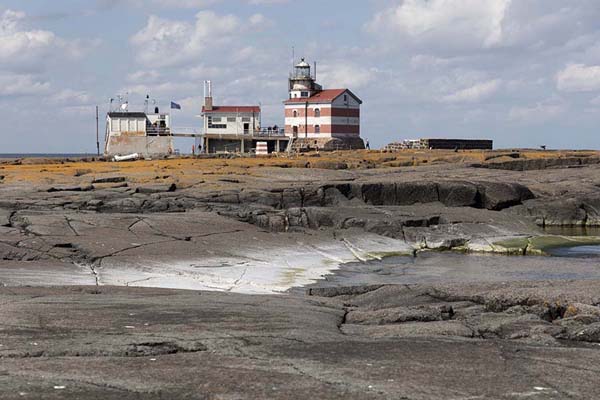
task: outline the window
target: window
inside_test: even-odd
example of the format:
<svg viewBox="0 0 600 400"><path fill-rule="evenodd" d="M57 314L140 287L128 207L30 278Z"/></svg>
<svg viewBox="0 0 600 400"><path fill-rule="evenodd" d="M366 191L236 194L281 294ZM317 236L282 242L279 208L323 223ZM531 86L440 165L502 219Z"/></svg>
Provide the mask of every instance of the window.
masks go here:
<svg viewBox="0 0 600 400"><path fill-rule="evenodd" d="M320 109L316 108L318 109L315 109L314 113L317 118L321 116L321 112Z"/></svg>
<svg viewBox="0 0 600 400"><path fill-rule="evenodd" d="M315 125L315 132L316 134L320 134L321 132L320 125Z"/></svg>
<svg viewBox="0 0 600 400"><path fill-rule="evenodd" d="M120 131L123 132L127 132L128 130L128 120L126 119L121 119L120 122Z"/></svg>
<svg viewBox="0 0 600 400"><path fill-rule="evenodd" d="M208 116L207 118L208 128L211 129L226 129L228 125L224 124L215 124L212 122L220 122L221 120L221 118L220 117L214 118L212 116Z"/></svg>
<svg viewBox="0 0 600 400"><path fill-rule="evenodd" d="M119 119L113 119L111 123L111 131L114 132L119 132L120 130L120 124Z"/></svg>
<svg viewBox="0 0 600 400"><path fill-rule="evenodd" d="M346 93L344 96L344 102L348 102L348 96Z"/></svg>
<svg viewBox="0 0 600 400"><path fill-rule="evenodd" d="M227 120L227 122L236 122L236 118L234 117L228 117Z"/></svg>
<svg viewBox="0 0 600 400"><path fill-rule="evenodd" d="M251 118L249 117L243 117L242 120L242 122L251 122Z"/></svg>
<svg viewBox="0 0 600 400"><path fill-rule="evenodd" d="M136 132L137 130L137 124L135 119L131 119L130 121L129 119L129 127L128 131L132 132Z"/></svg>
<svg viewBox="0 0 600 400"><path fill-rule="evenodd" d="M293 117L298 117L298 111L297 110L293 110Z"/></svg>
<svg viewBox="0 0 600 400"><path fill-rule="evenodd" d="M309 97L309 92L305 91L301 92L301 97Z"/></svg>

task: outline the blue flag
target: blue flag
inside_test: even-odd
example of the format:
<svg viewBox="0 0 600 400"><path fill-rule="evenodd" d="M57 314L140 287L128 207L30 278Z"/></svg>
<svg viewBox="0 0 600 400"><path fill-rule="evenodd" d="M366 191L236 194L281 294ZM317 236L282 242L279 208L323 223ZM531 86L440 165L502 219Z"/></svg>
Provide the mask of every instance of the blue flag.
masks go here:
<svg viewBox="0 0 600 400"><path fill-rule="evenodd" d="M181 110L181 105L178 104L174 102L171 102L171 109L174 109Z"/></svg>

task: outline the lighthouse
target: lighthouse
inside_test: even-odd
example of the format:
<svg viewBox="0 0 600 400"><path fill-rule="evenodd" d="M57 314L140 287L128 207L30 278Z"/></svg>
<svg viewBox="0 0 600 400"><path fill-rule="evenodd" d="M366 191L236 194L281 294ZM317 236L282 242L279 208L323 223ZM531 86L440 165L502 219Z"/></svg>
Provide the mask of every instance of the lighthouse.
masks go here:
<svg viewBox="0 0 600 400"><path fill-rule="evenodd" d="M294 66L294 70L289 79L289 89L290 99L295 98L308 98L322 90L322 86L316 83L316 63L315 66L315 75L311 75L311 66L302 58L300 62Z"/></svg>
<svg viewBox="0 0 600 400"><path fill-rule="evenodd" d="M325 89L316 82L316 62L315 69L312 73L310 64L303 58L295 66L289 78L289 97L285 102L285 134L292 139L295 146L299 148L340 149L364 149L364 144L360 136L360 108L363 101L347 88L337 89Z"/></svg>

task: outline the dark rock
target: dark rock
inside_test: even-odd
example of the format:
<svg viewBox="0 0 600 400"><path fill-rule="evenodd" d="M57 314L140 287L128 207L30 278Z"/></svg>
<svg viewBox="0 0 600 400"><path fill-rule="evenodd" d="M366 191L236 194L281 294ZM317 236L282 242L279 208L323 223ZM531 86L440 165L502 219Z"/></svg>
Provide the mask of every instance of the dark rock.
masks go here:
<svg viewBox="0 0 600 400"><path fill-rule="evenodd" d="M518 213L534 217L536 223L540 226L585 226L588 219L588 215L586 211L582 206L582 202L578 199L571 198L563 199L558 200L538 199L526 201L523 206L515 211Z"/></svg>
<svg viewBox="0 0 600 400"><path fill-rule="evenodd" d="M95 184L114 183L119 183L126 182L126 178L124 177L106 177L102 178L98 178L94 179L92 183Z"/></svg>
<svg viewBox="0 0 600 400"><path fill-rule="evenodd" d="M150 342L131 344L126 350L125 355L131 357L143 357L184 353L192 353L206 351L207 347L198 342L187 345L182 345L182 344L170 341L163 342Z"/></svg>
<svg viewBox="0 0 600 400"><path fill-rule="evenodd" d="M145 186L141 186L136 188L135 193L142 194L147 194L167 192L174 192L178 189L175 183L173 183L169 185L159 185Z"/></svg>
<svg viewBox="0 0 600 400"><path fill-rule="evenodd" d="M95 190L94 189L93 185L77 186L60 185L62 186L57 186L47 189L47 192L51 193L56 192L83 192Z"/></svg>
<svg viewBox="0 0 600 400"><path fill-rule="evenodd" d="M311 288L306 291L309 296L326 297L334 297L352 295L360 295L374 291L383 287L385 285L362 285L364 286L340 287L333 287L315 288Z"/></svg>
<svg viewBox="0 0 600 400"><path fill-rule="evenodd" d="M395 205L410 205L418 203L429 203L439 201L439 197L436 183L430 182L409 182L405 183L400 183L396 184L396 200Z"/></svg>
<svg viewBox="0 0 600 400"><path fill-rule="evenodd" d="M442 182L438 183L439 201L449 207L476 207L479 203L481 205L480 194L476 185L469 182L454 182Z"/></svg>
<svg viewBox="0 0 600 400"><path fill-rule="evenodd" d="M524 201L532 199L536 196L527 188L523 185L515 183L480 182L479 182L477 184L481 198L481 207L491 210L499 211L520 204Z"/></svg>

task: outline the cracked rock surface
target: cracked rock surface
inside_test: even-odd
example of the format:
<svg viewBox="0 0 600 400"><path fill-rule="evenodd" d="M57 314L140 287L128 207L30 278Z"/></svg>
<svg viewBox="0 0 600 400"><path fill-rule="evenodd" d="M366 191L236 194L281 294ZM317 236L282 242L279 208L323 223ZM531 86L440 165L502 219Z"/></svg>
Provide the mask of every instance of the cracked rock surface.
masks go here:
<svg viewBox="0 0 600 400"><path fill-rule="evenodd" d="M0 397L6 399L28 397L56 399L73 398L268 398L299 399L308 398L371 399L503 398L588 399L599 396L595 377L600 371L598 292L599 281L557 283L548 282L523 282L519 284L385 285L339 288L335 290L311 290L307 296L253 296L230 293L104 287L26 288L0 288Z"/></svg>
<svg viewBox="0 0 600 400"><path fill-rule="evenodd" d="M152 182L114 171L97 174L85 169L35 185L11 178L0 186L0 399L44 398L49 399L153 399L176 398L211 399L277 398L386 399L592 399L600 397L597 381L600 361L600 271L594 262L574 259L512 257L429 252L421 250L466 250L493 252L500 242L524 255L543 226L599 226L600 164L570 162L474 167L459 163L420 167L332 170L264 167L235 173L212 171L193 182L178 178L192 172L163 167L152 175Z"/></svg>

